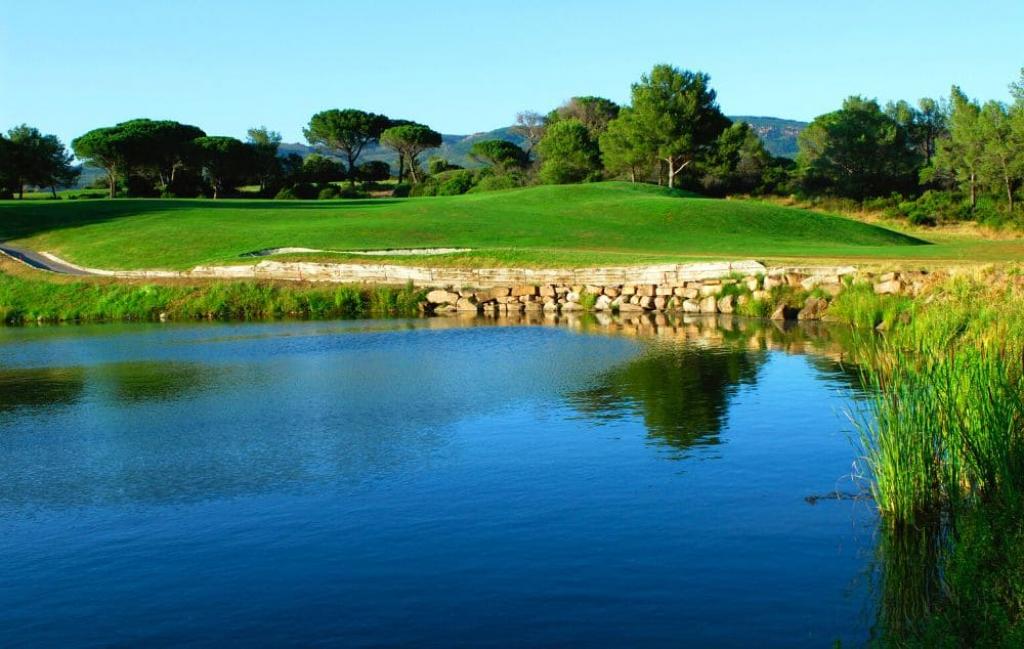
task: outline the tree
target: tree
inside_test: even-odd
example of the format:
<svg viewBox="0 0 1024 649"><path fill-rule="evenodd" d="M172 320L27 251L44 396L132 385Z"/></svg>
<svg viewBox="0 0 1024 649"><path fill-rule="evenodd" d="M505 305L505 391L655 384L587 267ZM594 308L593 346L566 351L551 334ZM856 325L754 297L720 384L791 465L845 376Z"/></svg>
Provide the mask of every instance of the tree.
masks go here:
<svg viewBox="0 0 1024 649"><path fill-rule="evenodd" d="M389 164L383 161L377 160L361 163L356 173L358 178L365 182L378 182L388 180L391 176L391 169Z"/></svg>
<svg viewBox="0 0 1024 649"><path fill-rule="evenodd" d="M841 109L818 117L800 134L798 159L805 187L814 190L821 190L860 200L872 196L911 191L917 186L917 174L922 159L913 149L913 144L907 130L891 117L884 113L876 101L854 96L845 100Z"/></svg>
<svg viewBox="0 0 1024 649"><path fill-rule="evenodd" d="M474 143L470 150L469 156L479 162L490 165L496 172L502 174L514 169L522 168L527 164L528 158L526 152L515 143L504 140L482 140Z"/></svg>
<svg viewBox="0 0 1024 649"><path fill-rule="evenodd" d="M10 179L18 192L19 198L23 198L25 186L49 187L56 198L56 187L74 184L81 171L73 164L73 158L55 135L44 135L37 129L23 124L10 130L7 138Z"/></svg>
<svg viewBox="0 0 1024 649"><path fill-rule="evenodd" d="M703 174L701 182L705 190L712 194L724 195L730 193L751 193L765 189L766 176L774 165L774 159L766 149L757 134L746 122L735 122L720 135L712 153L700 167Z"/></svg>
<svg viewBox="0 0 1024 649"><path fill-rule="evenodd" d="M925 165L929 165L934 157L938 140L947 132L947 111L941 102L926 97L919 100L916 108L902 99L896 103L890 102L885 109L885 113L906 131L914 147L923 158Z"/></svg>
<svg viewBox="0 0 1024 649"><path fill-rule="evenodd" d="M422 124L407 124L389 128L379 137L382 145L392 149L398 154L400 159L404 159L412 179L413 183L419 183L419 178L417 172L419 168L418 157L423 151L441 146L442 140L441 134Z"/></svg>
<svg viewBox="0 0 1024 649"><path fill-rule="evenodd" d="M512 133L519 135L527 142L526 154L528 158L544 136L546 125L546 120L544 116L539 113L532 111L517 112L515 125L510 129Z"/></svg>
<svg viewBox="0 0 1024 649"><path fill-rule="evenodd" d="M976 209L979 181L984 154L984 143L980 128L980 106L964 94L958 86L952 86L948 122L949 136L938 142L933 167L936 174L947 174L968 192L971 209Z"/></svg>
<svg viewBox="0 0 1024 649"><path fill-rule="evenodd" d="M589 181L598 177L601 169L600 154L597 144L593 141L587 128L577 119L569 119L558 122L547 129L544 137L537 146L541 161L540 176L543 182L553 184L562 184Z"/></svg>
<svg viewBox="0 0 1024 649"><path fill-rule="evenodd" d="M15 157L14 144L0 133L0 199L8 198L12 198L16 184Z"/></svg>
<svg viewBox="0 0 1024 649"><path fill-rule="evenodd" d="M709 87L710 78L707 74L678 69L668 65L656 65L649 75L642 76L640 82L632 85L632 112L643 137L658 158L666 164L669 187L674 187L677 174L708 154L721 132L729 125L729 121L721 112L716 103L716 92Z"/></svg>
<svg viewBox="0 0 1024 649"><path fill-rule="evenodd" d="M254 170L260 185L261 194L269 191L269 187L281 174L281 164L278 158L279 146L282 140L280 133L269 130L264 126L247 129L247 143L253 150Z"/></svg>
<svg viewBox="0 0 1024 649"><path fill-rule="evenodd" d="M363 150L370 143L376 141L390 124L386 116L354 109L331 109L316 114L311 118L308 128L304 129L304 135L311 144L324 146L330 149L343 152L347 159L347 169L357 169L357 161ZM352 176L349 181L354 185L355 180Z"/></svg>
<svg viewBox="0 0 1024 649"><path fill-rule="evenodd" d="M253 150L237 138L222 136L206 136L194 140L204 174L213 189L213 198L217 199L226 191L240 184L243 178L252 170L253 160Z"/></svg>
<svg viewBox="0 0 1024 649"><path fill-rule="evenodd" d="M1010 214L1014 209L1014 194L1024 172L1024 111L1019 104L1009 107L999 101L989 101L982 108L979 116L978 129L983 145L980 169L987 184L994 187L1001 186L1005 193Z"/></svg>
<svg viewBox="0 0 1024 649"><path fill-rule="evenodd" d="M619 105L612 101L605 98L592 96L582 96L572 98L560 107L556 109L548 116L547 121L548 126L565 119L576 119L586 126L592 139L597 139L605 130L610 122L617 117L620 111Z"/></svg>
<svg viewBox="0 0 1024 649"><path fill-rule="evenodd" d="M609 122L606 129L600 136L599 142L603 163L606 170L613 175L627 174L631 181L635 183L639 174L650 171L657 155L644 140L640 126L631 108L622 108L617 118Z"/></svg>
<svg viewBox="0 0 1024 649"><path fill-rule="evenodd" d="M106 171L110 198L115 198L119 178L128 172L130 163L128 159L123 133L116 127L104 127L92 130L72 141L72 149L77 157L97 167L101 168Z"/></svg>
<svg viewBox="0 0 1024 649"><path fill-rule="evenodd" d="M327 184L332 182L344 180L347 176L345 168L341 163L321 155L316 153L308 155L303 162L301 170L302 181L319 184Z"/></svg>

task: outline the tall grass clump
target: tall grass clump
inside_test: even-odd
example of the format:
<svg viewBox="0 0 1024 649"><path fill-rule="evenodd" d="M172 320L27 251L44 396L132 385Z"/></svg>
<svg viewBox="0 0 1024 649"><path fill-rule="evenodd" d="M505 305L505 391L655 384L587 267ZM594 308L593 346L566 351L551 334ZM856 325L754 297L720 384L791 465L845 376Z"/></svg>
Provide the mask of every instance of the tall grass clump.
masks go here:
<svg viewBox="0 0 1024 649"><path fill-rule="evenodd" d="M373 290L354 286L298 285L243 281L190 284L142 284L84 280L80 281L53 281L17 276L0 272L0 321L6 324L19 324L27 322L82 322L216 319L221 320L254 320L292 317L313 319L375 316L409 316L418 314L425 293L410 286L402 288L380 287Z"/></svg>
<svg viewBox="0 0 1024 649"><path fill-rule="evenodd" d="M832 300L829 309L830 318L861 328L874 328L884 324L888 327L895 323L902 314L911 312L913 301L905 296L875 294L872 284L868 282L857 282L848 286Z"/></svg>
<svg viewBox="0 0 1024 649"><path fill-rule="evenodd" d="M1010 288L989 290L982 284L955 280L915 307L913 320L868 345L863 364L866 383L874 395L858 423L859 439L870 474L872 491L882 516L894 524L915 523L925 519L955 514L960 510L977 506L1016 504L1024 493L1024 297Z"/></svg>

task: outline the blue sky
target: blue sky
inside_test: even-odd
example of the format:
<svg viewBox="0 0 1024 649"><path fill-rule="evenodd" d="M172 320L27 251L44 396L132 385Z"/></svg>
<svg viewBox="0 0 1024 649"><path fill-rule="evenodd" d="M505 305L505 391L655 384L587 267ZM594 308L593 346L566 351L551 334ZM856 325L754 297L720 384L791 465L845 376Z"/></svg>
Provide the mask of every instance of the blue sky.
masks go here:
<svg viewBox="0 0 1024 649"><path fill-rule="evenodd" d="M116 1L5 0L0 29L0 129L25 121L67 141L89 129L136 117L170 118L200 126L210 134L243 136L248 126L264 124L296 142L311 113L330 107L355 107L421 121L445 133L470 133L508 125L520 109L547 111L572 95L591 94L626 102L630 84L657 62L709 72L725 112L807 119L836 108L846 95L857 93L883 100L944 95L955 81L971 96L1003 99L1024 62L1024 3L1020 0L965 1L837 2L831 0L742 2L521 0L516 2L291 0L287 2L215 0Z"/></svg>

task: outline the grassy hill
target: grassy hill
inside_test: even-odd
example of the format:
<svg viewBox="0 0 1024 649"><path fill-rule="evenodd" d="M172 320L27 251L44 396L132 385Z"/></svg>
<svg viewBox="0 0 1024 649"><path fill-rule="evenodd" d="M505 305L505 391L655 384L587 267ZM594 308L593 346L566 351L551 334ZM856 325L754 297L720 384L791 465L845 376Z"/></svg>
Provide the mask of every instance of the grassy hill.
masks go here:
<svg viewBox="0 0 1024 649"><path fill-rule="evenodd" d="M440 257L403 257L402 262L474 266L489 265L569 266L665 262L704 258L769 258L814 256L836 258L913 256L913 250L930 248L917 239L864 223L808 211L753 202L697 198L653 186L614 182L571 186L543 186L509 191L434 198L350 201L160 200L25 201L0 204L0 237L35 250L49 251L86 266L113 268L185 268L204 263L241 263L245 253L274 247L304 247L334 251L434 247L466 247L473 252ZM317 254L312 258L345 259L345 254Z"/></svg>

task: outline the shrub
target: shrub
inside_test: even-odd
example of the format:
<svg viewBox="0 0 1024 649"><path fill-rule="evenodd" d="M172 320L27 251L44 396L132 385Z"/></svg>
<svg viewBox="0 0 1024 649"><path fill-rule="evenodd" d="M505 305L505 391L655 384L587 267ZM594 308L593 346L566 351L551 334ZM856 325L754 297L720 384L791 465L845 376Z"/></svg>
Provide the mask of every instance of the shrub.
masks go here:
<svg viewBox="0 0 1024 649"><path fill-rule="evenodd" d="M392 193L393 196L397 198L404 198L409 196L411 192L412 186L407 183L401 183L394 186Z"/></svg>
<svg viewBox="0 0 1024 649"><path fill-rule="evenodd" d="M318 200L329 200L338 198L340 193L338 188L333 185L328 185L320 190L318 196Z"/></svg>
<svg viewBox="0 0 1024 649"><path fill-rule="evenodd" d="M525 186L527 183L527 179L525 175L520 173L509 173L501 175L486 175L479 179L478 183L469 191L474 193L481 192L513 189Z"/></svg>
<svg viewBox="0 0 1024 649"><path fill-rule="evenodd" d="M300 199L308 200L317 198L319 191L317 187L309 183L301 182L303 183L297 183L293 185L292 190L295 196Z"/></svg>
<svg viewBox="0 0 1024 649"><path fill-rule="evenodd" d="M368 198L369 196L366 192L351 186L347 186L338 191L337 196L338 198L349 199L355 199Z"/></svg>
<svg viewBox="0 0 1024 649"><path fill-rule="evenodd" d="M475 174L469 170L458 170L451 172L445 172L443 175L448 177L440 180L437 190L437 195L441 196L456 195L464 194L474 187L475 181Z"/></svg>
<svg viewBox="0 0 1024 649"><path fill-rule="evenodd" d="M275 200L298 200L299 198L291 187L285 187L280 190L275 196Z"/></svg>

